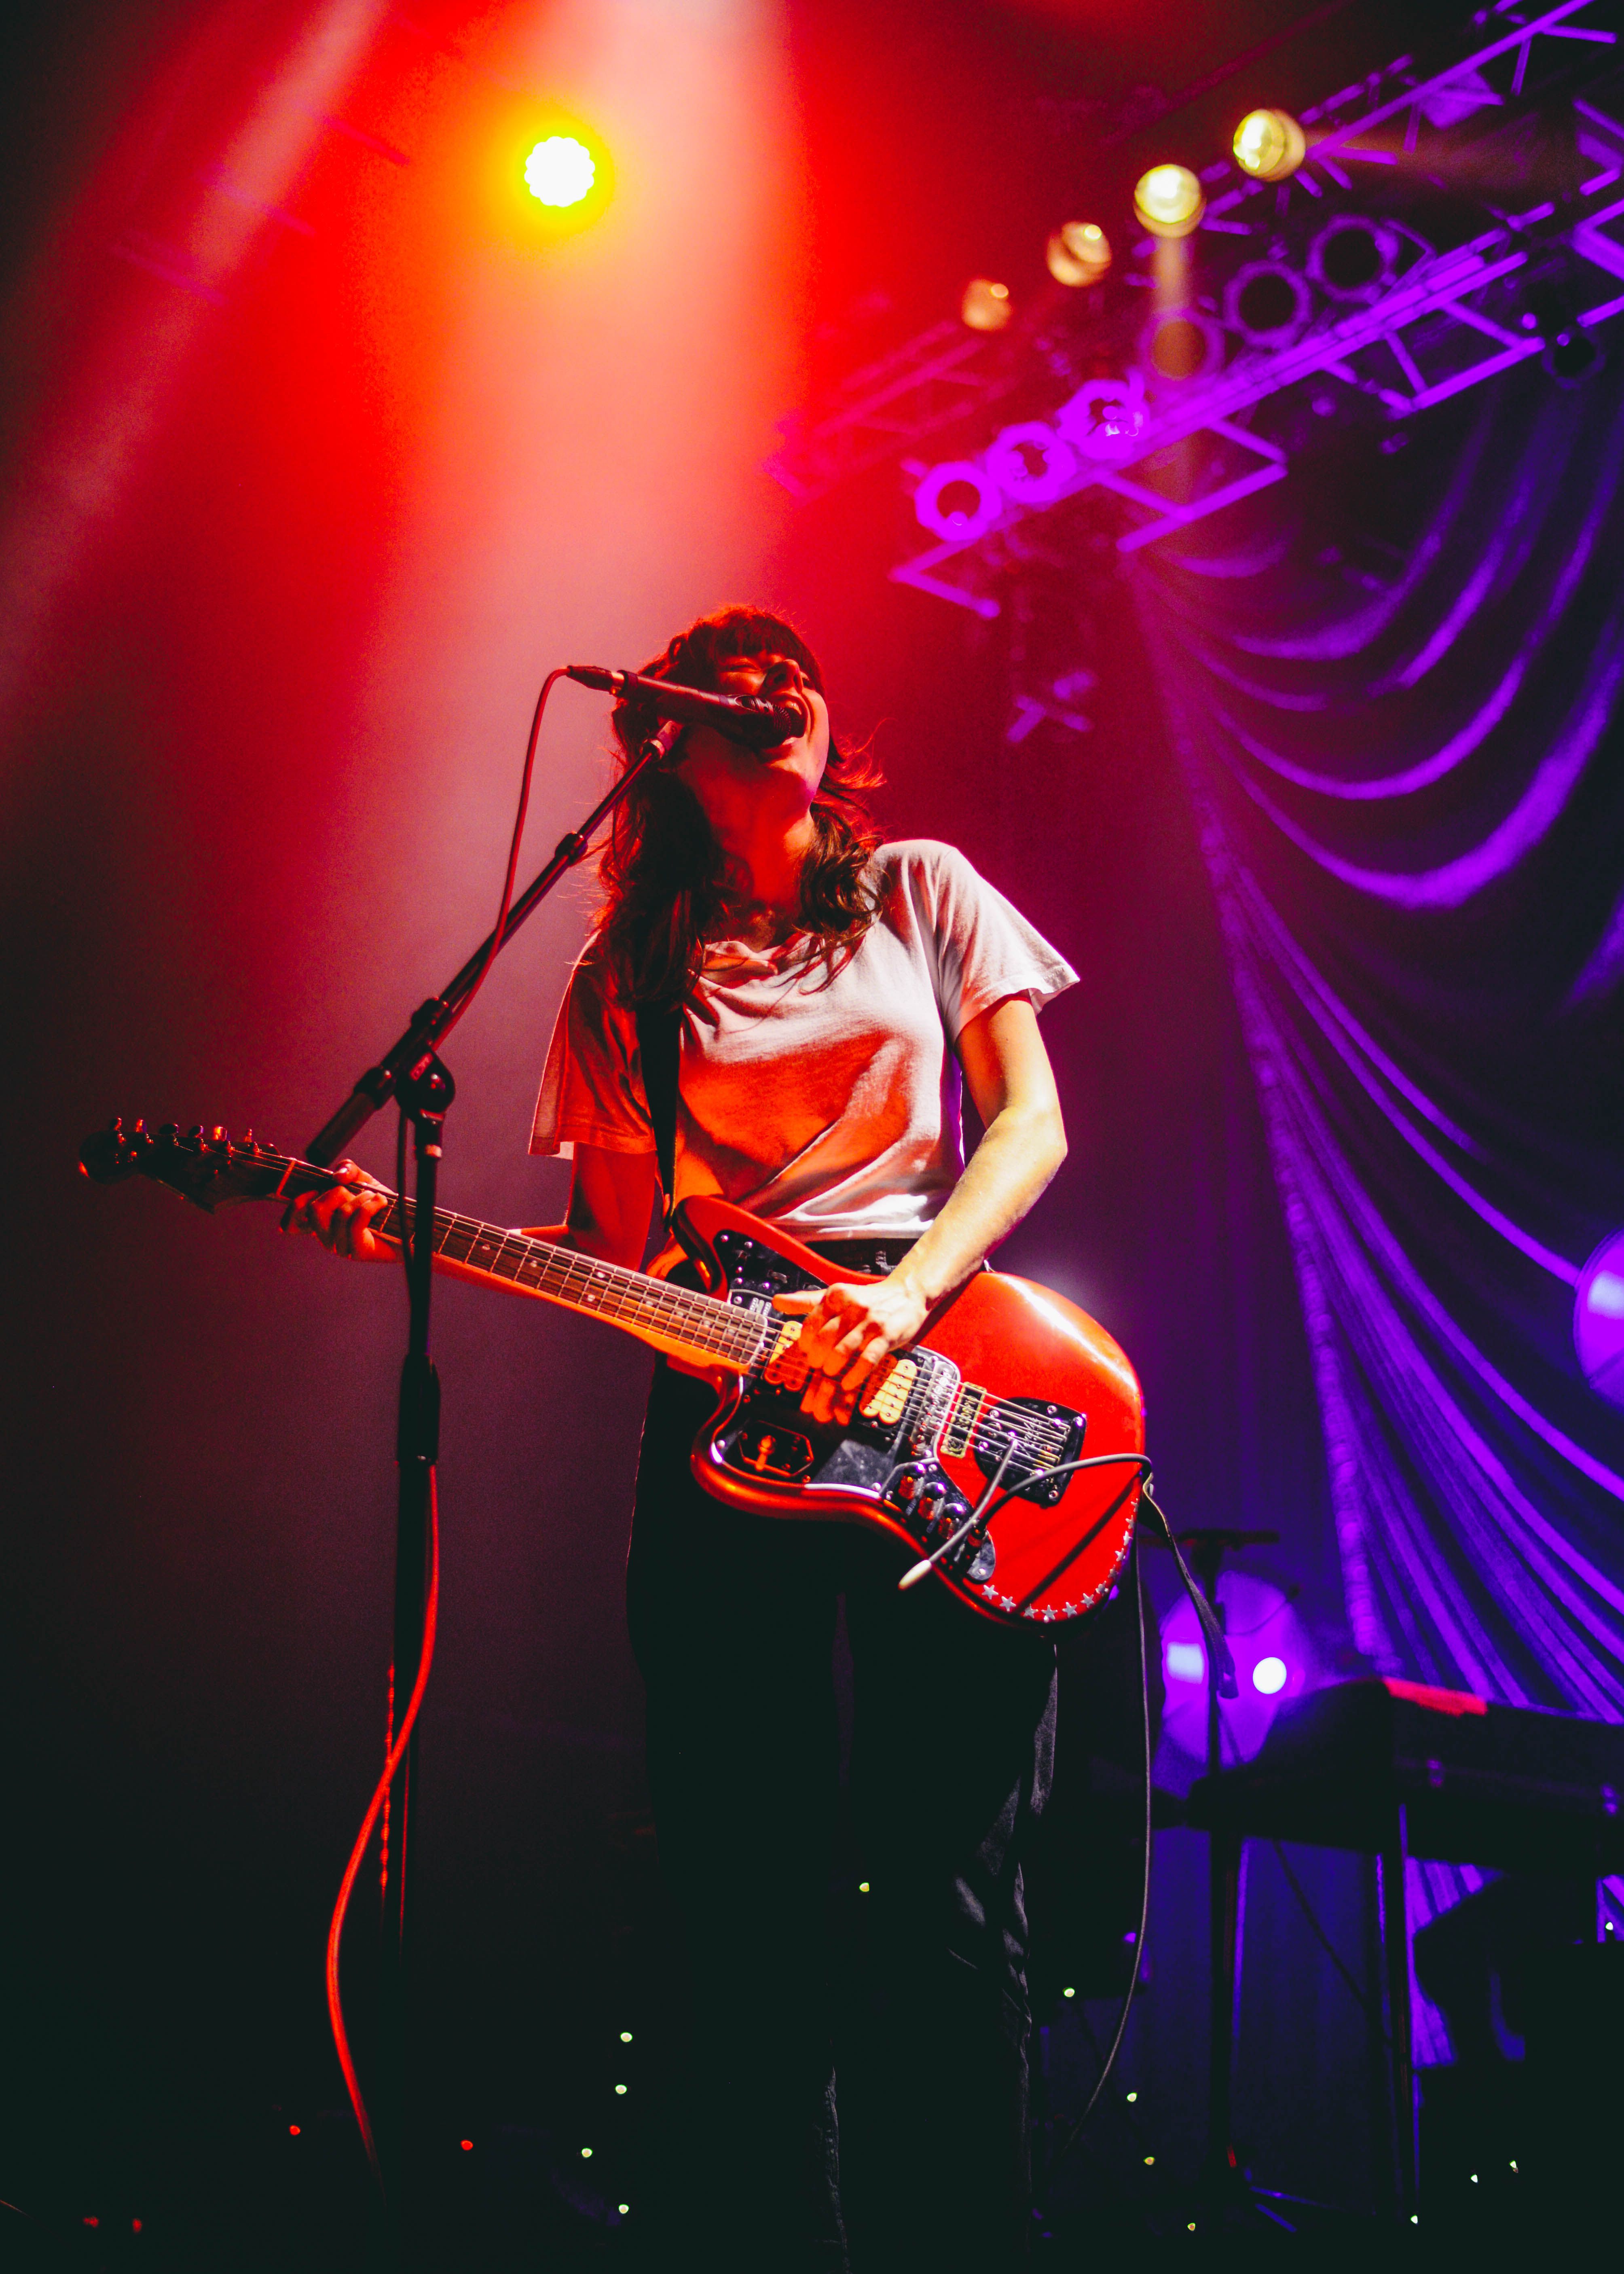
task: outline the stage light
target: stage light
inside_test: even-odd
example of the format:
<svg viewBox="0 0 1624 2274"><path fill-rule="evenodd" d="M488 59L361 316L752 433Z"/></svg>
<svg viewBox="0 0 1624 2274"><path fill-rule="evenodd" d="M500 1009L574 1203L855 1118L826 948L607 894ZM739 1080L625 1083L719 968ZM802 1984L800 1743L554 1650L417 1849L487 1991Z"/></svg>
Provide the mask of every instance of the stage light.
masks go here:
<svg viewBox="0 0 1624 2274"><path fill-rule="evenodd" d="M927 474L914 494L914 511L921 526L948 543L974 543L1002 517L1005 502L998 486L985 468L970 460L942 462Z"/></svg>
<svg viewBox="0 0 1624 2274"><path fill-rule="evenodd" d="M1295 339L1313 313L1313 299L1304 279L1285 263L1271 260L1256 260L1244 263L1226 288L1223 302L1224 321L1250 345L1270 350L1288 345Z"/></svg>
<svg viewBox="0 0 1624 2274"><path fill-rule="evenodd" d="M621 2202L617 2205L617 2210L620 2215L623 2217L628 2215L629 2208L628 2203Z"/></svg>
<svg viewBox="0 0 1624 2274"><path fill-rule="evenodd" d="M1221 327L1202 311L1188 306L1154 317L1144 335L1143 354L1159 378L1181 384L1193 379L1206 377L1222 366L1226 344Z"/></svg>
<svg viewBox="0 0 1624 2274"><path fill-rule="evenodd" d="M1138 2096L1137 2090L1130 2090L1125 2096L1125 2099L1128 2105L1133 2105L1137 2103Z"/></svg>
<svg viewBox="0 0 1624 2274"><path fill-rule="evenodd" d="M633 2033L628 2030L624 2030L620 2033L620 2041L624 2044L630 2044L633 2040Z"/></svg>
<svg viewBox="0 0 1624 2274"><path fill-rule="evenodd" d="M871 1891L871 1883L865 1881L858 1883L858 1890L859 1894L867 1894Z"/></svg>
<svg viewBox="0 0 1624 2274"><path fill-rule="evenodd" d="M1140 177L1134 190L1133 205L1136 219L1154 236L1170 238L1184 237L1197 227L1205 210L1205 200L1198 177L1184 166L1169 163L1154 167Z"/></svg>
<svg viewBox="0 0 1624 2274"><path fill-rule="evenodd" d="M588 2145L580 2150L581 2158L585 2159L591 2159L594 2150Z"/></svg>
<svg viewBox="0 0 1624 2274"><path fill-rule="evenodd" d="M1602 368L1605 358L1600 344L1576 320L1565 324L1548 339L1541 353L1541 365L1560 385L1569 388L1581 385Z"/></svg>
<svg viewBox="0 0 1624 2274"><path fill-rule="evenodd" d="M1041 421L1021 422L1003 430L984 453L986 467L1004 493L1019 502L1044 505L1059 498L1077 473L1077 458L1070 445Z"/></svg>
<svg viewBox="0 0 1624 2274"><path fill-rule="evenodd" d="M616 2097L623 2097L627 2094L628 2087L622 2082L615 2084L613 2089Z"/></svg>
<svg viewBox="0 0 1624 2274"><path fill-rule="evenodd" d="M1231 145L1236 161L1244 172L1264 182L1277 182L1292 176L1303 162L1306 149L1304 134L1298 122L1288 113L1274 109L1259 109L1247 114L1237 130Z"/></svg>
<svg viewBox="0 0 1624 2274"><path fill-rule="evenodd" d="M1242 1762L1256 1757L1281 1707L1309 1687L1312 1652L1286 1591L1272 1582L1240 1571L1224 1571L1218 1590L1236 1665L1240 1694L1221 1703L1225 1760ZM1205 1759L1207 1742L1207 1668L1201 1627L1192 1604L1181 1596L1162 1620L1161 1658L1168 1679L1162 1723L1164 1739L1196 1762Z"/></svg>
<svg viewBox="0 0 1624 2274"><path fill-rule="evenodd" d="M1008 286L995 280L974 277L965 286L960 306L961 320L969 328L989 332L1002 329L1011 320L1012 310Z"/></svg>
<svg viewBox="0 0 1624 2274"><path fill-rule="evenodd" d="M1573 1333L1579 1367L1592 1391L1610 1404L1624 1407L1624 1232L1615 1231L1595 1250L1582 1270L1575 1291Z"/></svg>
<svg viewBox="0 0 1624 2274"><path fill-rule="evenodd" d="M1066 222L1049 237L1045 260L1050 275L1063 285L1076 288L1092 284L1102 278L1110 267L1112 257L1111 246L1102 230L1094 222Z"/></svg>
<svg viewBox="0 0 1624 2274"><path fill-rule="evenodd" d="M1105 378L1087 380L1063 406L1054 421L1060 436L1089 457L1104 460L1126 458L1138 449L1148 423L1142 378L1136 370L1124 379Z"/></svg>
<svg viewBox="0 0 1624 2274"><path fill-rule="evenodd" d="M1355 215L1340 215L1332 219L1314 239L1308 254L1307 273L1332 299L1365 303L1380 295L1395 279L1401 244L1395 232L1386 224Z"/></svg>
<svg viewBox="0 0 1624 2274"><path fill-rule="evenodd" d="M1155 2158L1154 2155L1147 2155L1143 2159L1144 2164L1147 2168L1154 2165Z"/></svg>
<svg viewBox="0 0 1624 2274"><path fill-rule="evenodd" d="M1076 1994L1074 1987L1069 1986L1063 1989L1063 1997L1067 1999L1073 1999Z"/></svg>
<svg viewBox="0 0 1624 2274"><path fill-rule="evenodd" d="M531 195L545 207L560 209L578 206L592 191L598 177L597 163L590 151L573 135L553 134L535 144L524 163L524 179Z"/></svg>
<svg viewBox="0 0 1624 2274"><path fill-rule="evenodd" d="M462 2150L465 2152L471 2152L474 2144L470 2139L463 2139L459 2143Z"/></svg>

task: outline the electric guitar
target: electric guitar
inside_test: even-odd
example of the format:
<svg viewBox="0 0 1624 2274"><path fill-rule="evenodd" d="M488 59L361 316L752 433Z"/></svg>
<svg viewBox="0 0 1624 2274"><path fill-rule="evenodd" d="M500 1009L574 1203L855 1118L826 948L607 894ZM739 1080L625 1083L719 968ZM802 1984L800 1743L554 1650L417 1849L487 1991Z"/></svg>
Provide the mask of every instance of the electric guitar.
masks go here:
<svg viewBox="0 0 1624 2274"><path fill-rule="evenodd" d="M891 1535L914 1559L910 1578L928 1566L964 1601L1000 1622L1056 1622L1085 1613L1108 1592L1127 1552L1146 1465L1140 1388L1125 1354L1100 1326L1068 1300L1018 1277L981 1271L933 1310L920 1342L878 1367L846 1425L814 1422L800 1405L809 1368L796 1349L803 1321L773 1311L773 1296L853 1279L776 1228L718 1199L695 1199L678 1207L673 1228L703 1282L701 1290L442 1210L433 1214L435 1256L497 1286L605 1320L664 1353L671 1364L712 1384L718 1401L690 1456L696 1479L722 1502L769 1517L855 1521ZM343 1181L329 1171L224 1131L114 1122L84 1146L80 1168L100 1183L145 1174L207 1210L237 1200L290 1201ZM399 1198L370 1224L373 1236L402 1242L412 1226L413 1205Z"/></svg>

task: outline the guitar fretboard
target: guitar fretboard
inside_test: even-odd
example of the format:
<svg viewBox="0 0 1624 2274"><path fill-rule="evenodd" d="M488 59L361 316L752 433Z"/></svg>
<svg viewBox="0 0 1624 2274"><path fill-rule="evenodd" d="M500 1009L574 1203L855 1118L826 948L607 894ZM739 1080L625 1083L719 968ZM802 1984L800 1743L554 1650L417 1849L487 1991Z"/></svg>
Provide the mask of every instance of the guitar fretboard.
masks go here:
<svg viewBox="0 0 1624 2274"><path fill-rule="evenodd" d="M434 1254L538 1296L609 1321L644 1340L679 1344L695 1358L714 1359L743 1373L760 1357L775 1333L752 1312L634 1269L610 1264L563 1246L437 1209L432 1218ZM374 1235L404 1243L415 1218L415 1204L398 1197L370 1226ZM284 1195L330 1187L334 1180L328 1173L296 1163L282 1188Z"/></svg>

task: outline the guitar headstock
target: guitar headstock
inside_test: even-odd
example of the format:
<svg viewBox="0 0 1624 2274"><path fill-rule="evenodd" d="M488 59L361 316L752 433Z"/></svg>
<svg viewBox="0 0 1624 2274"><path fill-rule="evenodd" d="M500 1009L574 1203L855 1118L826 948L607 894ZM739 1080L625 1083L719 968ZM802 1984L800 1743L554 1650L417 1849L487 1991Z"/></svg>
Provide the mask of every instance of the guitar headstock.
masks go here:
<svg viewBox="0 0 1624 2274"><path fill-rule="evenodd" d="M80 1150L80 1172L101 1183L112 1183L139 1174L165 1184L207 1212L231 1201L267 1198L278 1191L290 1165L274 1148L256 1142L251 1131L235 1141L222 1126L207 1130L199 1125L184 1133L173 1123L152 1132L140 1118L128 1126L116 1117L106 1129L90 1137Z"/></svg>

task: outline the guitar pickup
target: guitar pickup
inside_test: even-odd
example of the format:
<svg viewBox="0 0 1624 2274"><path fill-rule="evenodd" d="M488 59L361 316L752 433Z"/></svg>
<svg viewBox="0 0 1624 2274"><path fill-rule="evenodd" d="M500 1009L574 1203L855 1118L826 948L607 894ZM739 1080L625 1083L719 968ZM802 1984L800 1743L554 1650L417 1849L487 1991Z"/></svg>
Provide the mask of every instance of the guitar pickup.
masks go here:
<svg viewBox="0 0 1624 2274"><path fill-rule="evenodd" d="M798 1348L803 1321L789 1320L783 1324L763 1366L762 1380L769 1386L796 1394L805 1388L809 1371L807 1360Z"/></svg>
<svg viewBox="0 0 1624 2274"><path fill-rule="evenodd" d="M891 1426L901 1419L919 1374L918 1361L907 1357L889 1359L877 1369L859 1407L861 1418L882 1426Z"/></svg>

